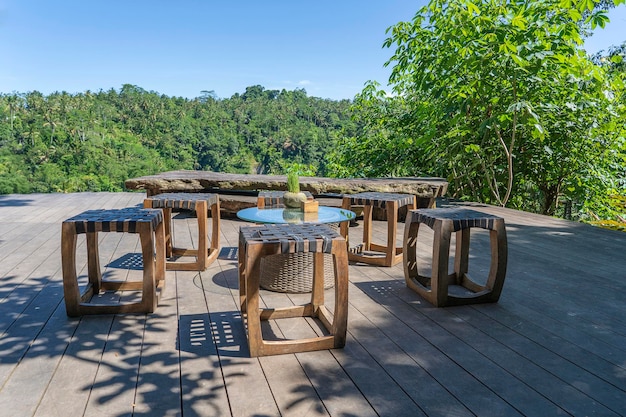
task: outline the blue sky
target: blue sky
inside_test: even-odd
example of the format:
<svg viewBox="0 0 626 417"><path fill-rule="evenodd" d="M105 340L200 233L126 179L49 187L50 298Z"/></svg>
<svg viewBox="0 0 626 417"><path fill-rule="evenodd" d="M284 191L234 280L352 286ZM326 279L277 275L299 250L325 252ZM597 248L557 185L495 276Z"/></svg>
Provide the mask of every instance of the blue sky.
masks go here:
<svg viewBox="0 0 626 417"><path fill-rule="evenodd" d="M246 87L259 84L268 89L287 89L304 88L310 96L334 99L352 99L368 80L375 80L384 85L391 71L382 65L391 56L392 50L382 48L386 29L397 22L411 19L425 0L345 0L287 1L131 0L0 0L0 93L39 91L46 94L56 91L78 92L117 89L126 83L171 96L196 97L204 90L212 90L221 98L244 92ZM595 35L587 45L590 52L626 41L626 6L621 6L611 16L613 21L602 34Z"/></svg>

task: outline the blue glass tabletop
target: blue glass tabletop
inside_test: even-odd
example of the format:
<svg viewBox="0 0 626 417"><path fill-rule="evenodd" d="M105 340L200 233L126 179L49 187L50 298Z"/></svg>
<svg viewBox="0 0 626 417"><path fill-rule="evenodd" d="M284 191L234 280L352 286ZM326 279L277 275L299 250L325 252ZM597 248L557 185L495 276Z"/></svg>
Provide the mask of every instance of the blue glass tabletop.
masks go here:
<svg viewBox="0 0 626 417"><path fill-rule="evenodd" d="M243 220L256 223L271 223L275 224L284 223L338 223L351 220L355 218L356 214L349 210L332 207L320 206L317 212L307 213L303 212L299 209L274 208L260 209L256 207L248 208L241 210L237 212L237 217Z"/></svg>

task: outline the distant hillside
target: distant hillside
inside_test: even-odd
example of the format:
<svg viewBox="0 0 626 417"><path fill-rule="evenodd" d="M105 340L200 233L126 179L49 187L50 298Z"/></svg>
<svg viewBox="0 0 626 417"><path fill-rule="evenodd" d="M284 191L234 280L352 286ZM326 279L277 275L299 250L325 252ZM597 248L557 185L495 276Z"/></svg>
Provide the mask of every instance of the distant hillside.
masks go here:
<svg viewBox="0 0 626 417"><path fill-rule="evenodd" d="M325 156L333 147L341 131L352 135L356 128L350 118L350 100L334 101L307 96L304 90L267 90L261 86L249 86L244 93L227 99L217 99L209 92L194 100L177 97L170 97L127 84L120 89L76 94L56 93L45 96L38 91L0 95L0 194L40 192L119 191L127 178L178 169L190 169L248 173L282 173L287 163L303 164L319 175L328 175Z"/></svg>

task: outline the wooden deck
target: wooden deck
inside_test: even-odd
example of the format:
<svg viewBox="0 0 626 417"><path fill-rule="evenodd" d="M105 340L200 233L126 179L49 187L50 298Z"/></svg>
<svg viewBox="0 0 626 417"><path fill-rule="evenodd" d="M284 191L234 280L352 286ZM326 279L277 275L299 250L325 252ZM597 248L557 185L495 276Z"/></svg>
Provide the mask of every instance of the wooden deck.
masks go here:
<svg viewBox="0 0 626 417"><path fill-rule="evenodd" d="M474 208L505 217L509 244L508 270L502 298L495 304L435 309L404 286L402 263L390 268L350 265L348 340L344 349L249 359L244 329L238 309L236 246L240 221L222 220L221 257L203 273L167 271L167 288L156 312L150 315L112 315L68 319L63 300L60 251L61 221L86 209L124 207L142 203L143 193L80 193L82 194L0 195L0 416L76 417L81 416L477 416L626 416L626 234L491 206ZM101 233L100 253L105 274L132 278L141 273L136 266L124 267L140 250L136 235ZM470 270L476 276L487 272L488 260L480 255L488 249L487 234L473 234ZM300 319L285 321L267 330L295 337L316 331L316 325ZM302 302L304 296L263 292L263 301L271 306ZM424 268L429 263L431 231L420 229ZM194 222L189 221L188 229L176 229L177 242L192 239ZM84 239L79 238L79 266L84 277ZM350 230L351 239L358 238L358 227Z"/></svg>

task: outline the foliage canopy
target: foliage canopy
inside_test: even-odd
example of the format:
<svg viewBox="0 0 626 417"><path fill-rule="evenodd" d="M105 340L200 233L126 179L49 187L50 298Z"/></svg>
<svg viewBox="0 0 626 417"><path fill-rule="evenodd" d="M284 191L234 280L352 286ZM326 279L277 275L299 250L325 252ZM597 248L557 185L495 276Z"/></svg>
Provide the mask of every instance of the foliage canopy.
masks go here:
<svg viewBox="0 0 626 417"><path fill-rule="evenodd" d="M252 86L228 99L217 100L212 92L206 90L199 98L191 100L178 97L169 97L128 84L117 90L70 94L62 91L45 96L36 91L0 95L0 193L100 191L122 191L125 179L176 169L184 169L247 173L283 173L287 167L297 163L314 173L327 175L326 150L332 147L340 131L354 131L354 123L350 119L350 100L334 101L307 96L304 90L267 90L260 86Z"/></svg>
<svg viewBox="0 0 626 417"><path fill-rule="evenodd" d="M0 94L0 194L37 192L122 191L125 179L176 169L190 169L242 173L283 173L343 177L412 176L438 176L448 178L450 196L548 214L558 214L620 228L626 221L626 43L590 58L582 47L584 38L596 27L603 27L608 20L605 8L625 0L454 0L432 0L409 21L390 26L384 46L394 51L386 64L392 68L389 93L372 81L353 100L331 101L308 96L304 90L269 90L257 85L227 99L219 99L208 89L195 99L169 97L128 84L118 90L78 93L56 92L47 96L37 92Z"/></svg>
<svg viewBox="0 0 626 417"><path fill-rule="evenodd" d="M335 164L343 168L343 175L435 175L449 178L453 197L504 205L554 215L560 202L572 203L579 217L617 213L606 205L606 198L624 193L624 104L624 70L593 61L580 46L590 28L605 26L607 14L592 1L561 1L431 0L428 5L419 10L411 22L401 22L388 29L389 36L384 46L396 49L387 64L393 67L389 82L393 93L388 95L375 83L370 83L354 101L355 119L364 128L357 135L343 139L333 158ZM617 62L619 53L615 53L606 62Z"/></svg>

